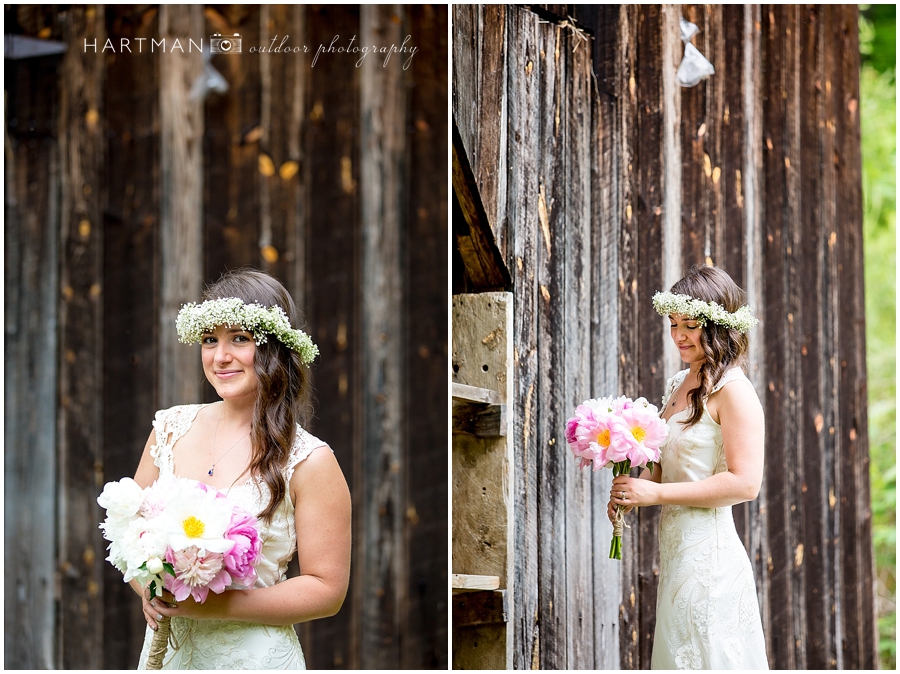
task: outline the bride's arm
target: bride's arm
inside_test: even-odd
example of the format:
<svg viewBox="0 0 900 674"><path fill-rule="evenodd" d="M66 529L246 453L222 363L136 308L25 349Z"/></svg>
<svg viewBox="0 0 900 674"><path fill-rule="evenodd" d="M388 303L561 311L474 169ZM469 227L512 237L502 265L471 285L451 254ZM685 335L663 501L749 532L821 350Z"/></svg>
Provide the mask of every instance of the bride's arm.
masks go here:
<svg viewBox="0 0 900 674"><path fill-rule="evenodd" d="M764 447L764 416L760 402L752 387L738 382L734 382L724 386L715 396L728 470L699 481L658 484L645 480L637 480L623 476L614 478L612 503L632 506L641 506L663 504L710 508L727 506L755 499L760 489L763 473ZM626 501L617 496L623 490L626 494Z"/></svg>
<svg viewBox="0 0 900 674"><path fill-rule="evenodd" d="M334 615L342 605L349 583L351 537L351 507L349 490L339 466L330 449L324 446L317 449L296 467L289 487L294 504L298 548L297 552L301 575L271 587L240 591L227 591L221 594L209 593L206 603L198 604L189 598L179 603L178 608L171 609L158 599L153 600L153 609L163 615L190 617L201 619L222 619L255 622L270 625L288 625Z"/></svg>

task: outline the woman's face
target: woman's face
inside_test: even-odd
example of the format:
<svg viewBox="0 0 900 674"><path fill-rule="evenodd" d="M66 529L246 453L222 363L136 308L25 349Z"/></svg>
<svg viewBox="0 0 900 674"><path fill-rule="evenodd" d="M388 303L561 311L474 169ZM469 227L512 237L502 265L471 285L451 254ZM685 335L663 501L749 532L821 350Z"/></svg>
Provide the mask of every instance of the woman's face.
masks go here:
<svg viewBox="0 0 900 674"><path fill-rule="evenodd" d="M679 351L682 361L689 364L704 361L706 357L701 344L701 337L702 329L696 320L680 315L669 315L670 325L670 332L672 339Z"/></svg>
<svg viewBox="0 0 900 674"><path fill-rule="evenodd" d="M201 339L201 350L204 372L208 380L222 399L238 399L245 396L255 396L259 385L258 379L254 366L256 346L252 333L240 329L220 326L211 332L204 333Z"/></svg>

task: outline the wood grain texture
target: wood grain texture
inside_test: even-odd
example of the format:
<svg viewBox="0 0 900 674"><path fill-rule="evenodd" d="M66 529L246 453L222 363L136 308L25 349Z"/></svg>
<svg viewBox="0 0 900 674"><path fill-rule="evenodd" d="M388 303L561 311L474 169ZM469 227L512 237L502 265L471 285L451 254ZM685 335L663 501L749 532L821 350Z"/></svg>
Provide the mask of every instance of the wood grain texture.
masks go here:
<svg viewBox="0 0 900 674"><path fill-rule="evenodd" d="M32 669L53 669L58 666L57 643L53 637L56 621L57 559L46 552L55 548L59 516L53 499L40 496L54 494L58 461L57 396L59 377L57 317L59 300L60 147L57 141L59 96L57 83L61 57L44 60L41 67L32 59L7 62L5 83L6 111L4 140L5 160L4 203L5 349L7 364L4 385L4 490L6 498L4 525L4 665ZM36 7L16 11L15 20L24 24L44 20ZM17 503L22 505L20 513L10 506ZM12 17L7 13L7 27Z"/></svg>
<svg viewBox="0 0 900 674"><path fill-rule="evenodd" d="M758 499L733 509L756 576L770 667L837 668L873 663L872 570L864 468L865 392L858 164L858 80L853 77L856 33L850 28L858 11L852 6L649 6L595 7L542 5L512 8L491 19L482 8L455 8L454 49L462 64L453 103L455 114L466 114L469 136L495 125L482 71L488 55L506 54L506 81L492 80L489 100L505 100L499 115L506 118L506 220L515 300L517 491L514 606L520 611L512 621L514 667L646 667L651 656L657 565L655 517L651 508L639 514L640 530L626 537L620 584L593 582L591 617L587 619L581 594L591 585L572 549L593 551L593 579L601 577L608 540L605 518L596 506L606 501L608 485L601 476L586 489L576 474L552 462L553 416L563 416L582 385L577 369L590 369L593 395L614 391L656 398L680 362L665 355L668 339L647 308L654 290L668 286L695 262L720 265L744 288L762 323L752 334L748 373L763 403L767 419L766 476ZM677 65L674 11L701 28L693 43L713 62L717 74L693 88L674 90L666 68ZM576 58L563 47L575 28L590 37L592 77L589 149L582 144ZM588 196L582 197L575 177L587 154L592 173ZM590 304L585 312L580 278L583 264L589 264ZM586 203L592 226L589 245L577 222ZM591 504L595 514L593 529L585 528L575 513ZM558 203L565 202L565 244L559 245ZM495 44L491 26L505 24L505 44ZM619 608L615 617L600 607L611 593ZM588 334L591 350L587 367L582 361ZM593 652L583 643L586 631L592 634ZM849 569L846 554L863 561ZM590 324L572 318L589 312Z"/></svg>
<svg viewBox="0 0 900 674"><path fill-rule="evenodd" d="M386 67L368 58L361 67L360 108L360 198L362 229L361 260L363 277L367 279L361 295L361 330L364 346L362 361L362 387L365 403L362 509L363 513L365 589L360 608L364 626L360 647L369 667L395 669L401 666L400 628L407 589L403 519L405 515L404 471L406 450L402 433L402 408L401 385L403 378L401 340L404 327L402 316L404 303L400 251L401 183L404 169L406 95L400 59ZM363 6L360 17L361 42L400 44L404 38L394 16L403 16L403 10L394 6Z"/></svg>
<svg viewBox="0 0 900 674"><path fill-rule="evenodd" d="M449 201L447 182L450 151L445 140L448 135L449 8L438 4L407 7L407 30L419 49L409 69L410 87L407 124L416 130L408 134L409 178L406 207L404 278L407 299L403 311L409 318L404 339L404 356L406 360L404 416L408 463L405 516L407 539L408 590L403 640L403 668L440 669L449 666L447 576L449 514L448 509L449 479L446 457L450 439L445 421L450 402L446 385L448 366L448 273L447 256Z"/></svg>
<svg viewBox="0 0 900 674"><path fill-rule="evenodd" d="M105 291L103 298L104 326L103 411L103 470L107 480L133 475L151 430L158 395L156 339L160 295L156 279L159 266L159 220L158 181L160 173L159 60L122 57L107 62L107 80L118 84L106 87L104 105L107 133L106 175L107 193L103 232ZM104 564L104 633L118 635L104 643L104 667L120 669L134 668L147 626L133 588L122 582L122 574L110 564ZM107 18L108 33L114 44L139 38L158 38L158 12L137 7ZM175 342L174 326L169 326L166 337Z"/></svg>
<svg viewBox="0 0 900 674"><path fill-rule="evenodd" d="M197 300L203 280L203 157L204 119L202 101L191 95L193 84L203 71L202 53L195 51L173 52L159 62L160 160L160 235L161 295L159 309L159 402L161 408L195 402L199 397L200 370L196 348L187 348L172 339L172 331L178 311L184 303ZM179 39L187 44L190 37L202 34L204 27L202 7L160 7L159 32L170 40Z"/></svg>
<svg viewBox="0 0 900 674"><path fill-rule="evenodd" d="M102 488L102 398L98 395L102 385L102 341L98 339L103 327L103 217L104 128L99 115L102 106L105 72L102 61L82 47L85 36L96 35L100 44L105 33L103 8L71 8L61 20L63 38L69 47L60 65L59 146L61 199L59 227L60 277L61 296L58 307L59 353L58 468L58 518L57 543L59 587L57 663L63 668L101 668L103 660L103 630L84 632L83 625L90 617L102 614L104 549L96 528L101 512L95 498Z"/></svg>
<svg viewBox="0 0 900 674"><path fill-rule="evenodd" d="M506 41L510 48L507 60L508 103L509 173L507 197L507 218L518 224L511 235L510 249L515 259L514 284L515 289L514 334L516 378L513 389L516 401L514 441L519 448L513 474L516 518L514 536L516 550L513 604L517 609L512 622L512 666L516 669L540 668L543 627L540 617L538 548L538 486L541 476L538 470L537 387L539 383L537 343L537 304L540 293L532 260L540 243L538 229L538 174L535 162L541 147L539 138L540 94L537 66L540 51L538 21L531 13L516 9L507 15Z"/></svg>

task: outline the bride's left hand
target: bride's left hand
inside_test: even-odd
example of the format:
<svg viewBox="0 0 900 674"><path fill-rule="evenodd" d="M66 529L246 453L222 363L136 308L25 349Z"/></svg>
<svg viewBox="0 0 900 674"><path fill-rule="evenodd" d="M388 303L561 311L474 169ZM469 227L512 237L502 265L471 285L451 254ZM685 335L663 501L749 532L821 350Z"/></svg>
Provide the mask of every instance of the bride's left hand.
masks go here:
<svg viewBox="0 0 900 674"><path fill-rule="evenodd" d="M633 478L625 475L621 475L614 478L610 494L611 500L614 504L630 507L637 507L654 505L659 504L656 495L656 489L660 486L651 480Z"/></svg>
<svg viewBox="0 0 900 674"><path fill-rule="evenodd" d="M159 614L169 617L180 617L196 619L221 619L221 603L226 600L223 595L210 592L203 603L196 602L190 595L184 600L176 601L174 596L165 589L162 597L155 597L150 604Z"/></svg>

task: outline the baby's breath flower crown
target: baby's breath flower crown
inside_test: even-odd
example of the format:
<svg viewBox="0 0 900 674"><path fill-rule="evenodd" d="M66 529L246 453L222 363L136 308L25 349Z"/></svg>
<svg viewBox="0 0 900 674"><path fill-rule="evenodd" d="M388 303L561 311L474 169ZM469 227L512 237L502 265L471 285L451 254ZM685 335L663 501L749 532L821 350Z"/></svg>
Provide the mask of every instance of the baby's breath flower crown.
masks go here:
<svg viewBox="0 0 900 674"><path fill-rule="evenodd" d="M298 329L292 329L288 317L280 306L264 307L257 303L246 304L239 298L224 298L206 301L200 304L190 303L183 305L176 319L176 327L180 343L188 344L199 343L204 333L213 331L217 327L222 325L235 326L252 333L257 345L265 343L270 335L274 336L286 346L299 354L303 363L310 364L320 352L306 333Z"/></svg>
<svg viewBox="0 0 900 674"><path fill-rule="evenodd" d="M657 292L653 298L653 306L661 316L680 315L696 320L701 327L709 321L742 333L746 332L758 323L758 319L753 316L751 308L746 304L734 312L729 312L720 305L714 302L707 302L685 295L668 292Z"/></svg>

